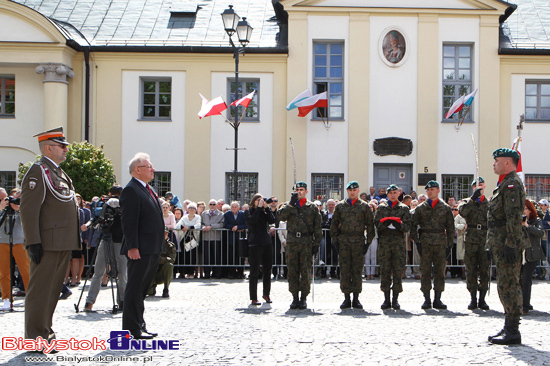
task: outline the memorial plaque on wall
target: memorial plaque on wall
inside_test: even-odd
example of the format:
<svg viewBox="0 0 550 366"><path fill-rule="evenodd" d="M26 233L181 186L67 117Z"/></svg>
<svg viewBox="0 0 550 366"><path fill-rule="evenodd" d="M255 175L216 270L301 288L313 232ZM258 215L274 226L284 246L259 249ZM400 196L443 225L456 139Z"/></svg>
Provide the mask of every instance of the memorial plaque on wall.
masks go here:
<svg viewBox="0 0 550 366"><path fill-rule="evenodd" d="M410 155L412 153L413 145L412 141L409 139L400 138L396 137L389 137L387 138L378 139L374 140L373 146L375 154L381 156L391 155L406 156Z"/></svg>
<svg viewBox="0 0 550 366"><path fill-rule="evenodd" d="M432 180L436 180L436 174L434 173L419 173L418 176L418 186L425 186L428 182Z"/></svg>

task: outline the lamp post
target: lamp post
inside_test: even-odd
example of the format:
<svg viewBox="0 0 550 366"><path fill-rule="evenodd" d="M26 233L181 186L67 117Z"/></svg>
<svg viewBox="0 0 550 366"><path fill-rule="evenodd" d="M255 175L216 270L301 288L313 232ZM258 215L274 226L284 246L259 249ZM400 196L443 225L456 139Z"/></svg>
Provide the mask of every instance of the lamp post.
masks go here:
<svg viewBox="0 0 550 366"><path fill-rule="evenodd" d="M238 90L239 92L239 55L244 54L246 45L249 43L251 35L253 29L247 21L246 17L240 18L233 9L233 5L229 5L229 8L225 10L221 15L224 24L224 28L229 37L229 41L233 50L233 55L235 62L235 87L234 96L235 100L239 99ZM239 107L235 105L234 121L232 126L235 132L234 137L234 195L233 199L237 201L238 191L238 174L238 130L240 122L238 116ZM233 41L232 36L236 33L241 46L237 47Z"/></svg>

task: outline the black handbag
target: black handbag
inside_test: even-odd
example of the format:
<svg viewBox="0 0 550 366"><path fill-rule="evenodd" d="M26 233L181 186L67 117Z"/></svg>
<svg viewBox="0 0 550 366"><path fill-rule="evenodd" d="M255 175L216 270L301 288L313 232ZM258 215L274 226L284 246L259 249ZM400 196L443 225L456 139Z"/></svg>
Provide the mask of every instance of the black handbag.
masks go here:
<svg viewBox="0 0 550 366"><path fill-rule="evenodd" d="M241 257L245 258L249 256L249 250L248 239L246 238L239 238L238 243L238 249L239 257Z"/></svg>
<svg viewBox="0 0 550 366"><path fill-rule="evenodd" d="M537 245L529 247L525 249L525 257L526 261L531 262L535 262L544 259L544 255L540 242Z"/></svg>

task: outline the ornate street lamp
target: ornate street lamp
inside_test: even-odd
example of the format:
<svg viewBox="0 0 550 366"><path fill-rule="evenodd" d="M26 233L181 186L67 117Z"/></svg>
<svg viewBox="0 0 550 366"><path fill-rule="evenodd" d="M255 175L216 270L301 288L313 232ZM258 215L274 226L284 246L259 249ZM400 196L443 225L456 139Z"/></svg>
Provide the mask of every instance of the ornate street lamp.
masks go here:
<svg viewBox="0 0 550 366"><path fill-rule="evenodd" d="M239 55L245 53L245 48L249 43L253 28L249 24L245 17L241 19L233 9L233 5L229 5L229 8L227 9L221 14L225 30L229 37L229 41L232 47L234 53L233 56L235 60L235 87L234 96L235 100L239 100L239 78L238 80L239 72L238 68L239 62ZM238 173L238 130L239 126L238 113L238 107L235 107L235 119L232 125L235 131L234 142L234 177L233 181L234 187L234 195L233 200L237 200L238 192ZM237 47L233 41L232 36L236 33L241 46L242 47Z"/></svg>

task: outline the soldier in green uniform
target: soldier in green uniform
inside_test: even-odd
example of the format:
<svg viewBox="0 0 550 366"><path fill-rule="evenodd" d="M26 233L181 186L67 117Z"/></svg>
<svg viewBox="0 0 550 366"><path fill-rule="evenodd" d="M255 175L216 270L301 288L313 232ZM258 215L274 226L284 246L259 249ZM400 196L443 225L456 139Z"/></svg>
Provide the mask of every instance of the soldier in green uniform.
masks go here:
<svg viewBox="0 0 550 366"><path fill-rule="evenodd" d="M494 161L493 165L494 173L499 175L499 184L493 192L493 197L489 203L488 214L488 224L487 245L492 251L496 263L497 275L497 284L499 297L505 311L505 326L497 335L488 337L490 342L496 344L521 344L521 335L519 331L519 322L522 311L522 295L520 283L520 273L522 261L522 248L521 244L522 232L522 218L525 202L525 189L521 180L516 173L516 168L519 161L519 155L516 151L504 148L500 148L493 152Z"/></svg>
<svg viewBox="0 0 550 366"><path fill-rule="evenodd" d="M390 307L396 310L400 309L398 298L399 293L403 291L402 282L402 273L404 272L406 261L406 257L405 234L411 229L411 218L408 206L398 201L399 191L399 187L392 184L386 190L388 201L380 203L374 217L374 223L378 233L378 262L380 266L381 289L384 293L385 299L380 309L389 309ZM390 303L390 289L393 289L393 296Z"/></svg>
<svg viewBox="0 0 550 366"><path fill-rule="evenodd" d="M306 182L298 182L296 185L296 192L293 193L289 202L284 204L278 211L278 218L282 221L286 221L287 233L286 258L288 273L289 290L293 296L293 301L290 306L290 309L307 309L306 299L310 291L310 276L312 272L313 257L318 251L322 237L321 222L321 216L318 208L310 201L306 197L308 191Z"/></svg>
<svg viewBox="0 0 550 366"><path fill-rule="evenodd" d="M362 309L363 307L358 298L359 294L362 290L362 269L364 265L366 252L375 235L373 217L373 213L368 203L359 198L359 184L355 181L350 181L346 188L348 195L348 199L340 201L336 206L332 219L330 230L332 241L338 243L339 251L339 263L341 268L340 283L340 287L346 298L339 308L344 309L352 307L356 309ZM353 293L353 302L350 298L351 293ZM365 229L368 233L365 239Z"/></svg>
<svg viewBox="0 0 550 366"><path fill-rule="evenodd" d="M458 207L460 215L466 220L467 226L465 238L465 255L464 260L467 271L467 288L471 295L471 301L467 308L471 310L478 308L489 311L489 307L485 301L485 297L488 290L489 280L489 263L486 250L488 201L484 195L484 190L486 186L482 177L479 177L479 182L478 187L470 198L463 200ZM476 186L476 180L473 180L472 186ZM477 293L479 290L479 303L477 300Z"/></svg>
<svg viewBox="0 0 550 366"><path fill-rule="evenodd" d="M425 186L428 199L417 206L414 214L412 218L412 226L411 235L421 252L421 291L423 292L425 300L422 305L422 309L430 309L432 306L437 309L446 309L447 307L441 300L441 294L444 290L445 284L445 262L447 255L447 251L453 246L454 232L454 218L451 207L438 198L440 190L438 182L431 180ZM431 304L430 292L432 287L431 280L432 264L433 266L434 286L434 300ZM419 226L420 230L416 230Z"/></svg>

